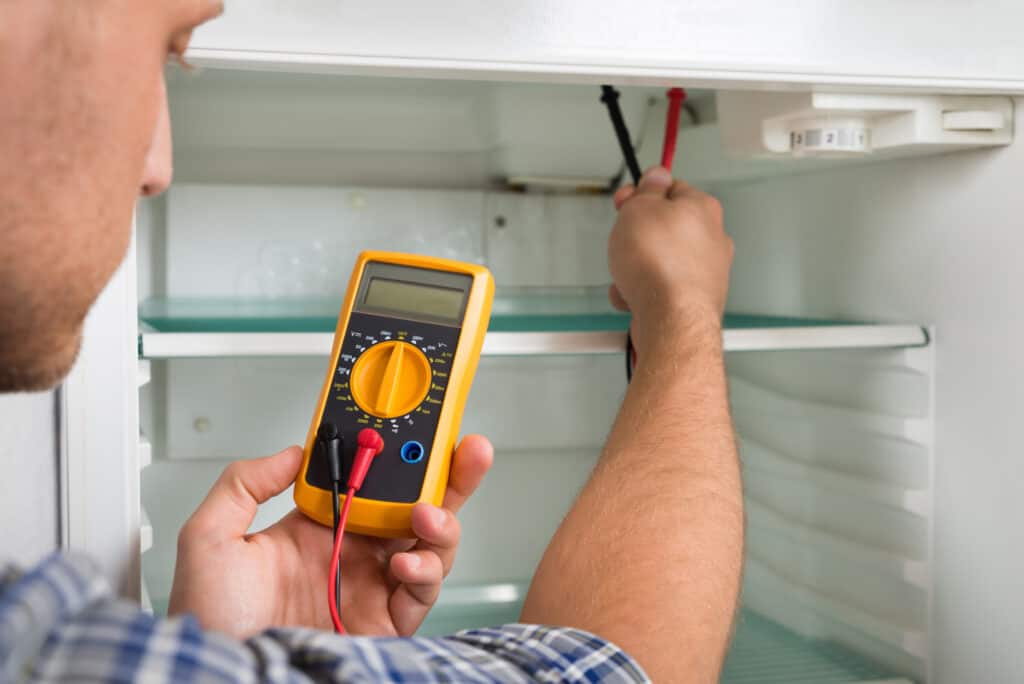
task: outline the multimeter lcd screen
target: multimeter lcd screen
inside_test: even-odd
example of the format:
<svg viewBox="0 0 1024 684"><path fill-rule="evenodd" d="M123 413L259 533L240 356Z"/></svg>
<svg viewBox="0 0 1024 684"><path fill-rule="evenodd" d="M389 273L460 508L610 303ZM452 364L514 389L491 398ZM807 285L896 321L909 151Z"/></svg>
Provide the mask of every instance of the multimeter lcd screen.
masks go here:
<svg viewBox="0 0 1024 684"><path fill-rule="evenodd" d="M462 314L465 290L440 287L380 278L372 278L364 296L363 305L372 308L414 315L418 314L457 322Z"/></svg>

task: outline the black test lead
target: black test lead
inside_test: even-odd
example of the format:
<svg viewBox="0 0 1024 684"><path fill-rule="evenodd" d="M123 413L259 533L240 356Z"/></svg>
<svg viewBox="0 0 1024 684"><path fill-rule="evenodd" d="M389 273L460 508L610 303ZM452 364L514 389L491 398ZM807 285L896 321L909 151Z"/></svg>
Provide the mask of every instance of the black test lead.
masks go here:
<svg viewBox="0 0 1024 684"><path fill-rule="evenodd" d="M612 86L602 85L601 101L606 105L615 134L634 185L639 185L642 174L632 142L619 105L620 92ZM681 88L672 88L666 93L669 101L663 146L661 165L671 173L677 142L680 110L686 98L686 92ZM626 369L627 381L631 381L636 357L630 331L627 329L626 352Z"/></svg>

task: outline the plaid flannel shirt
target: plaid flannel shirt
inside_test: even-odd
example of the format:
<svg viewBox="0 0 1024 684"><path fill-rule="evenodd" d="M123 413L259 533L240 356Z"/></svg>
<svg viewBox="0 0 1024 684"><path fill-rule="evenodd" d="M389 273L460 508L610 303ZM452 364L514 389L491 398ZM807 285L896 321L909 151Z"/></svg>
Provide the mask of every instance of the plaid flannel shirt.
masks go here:
<svg viewBox="0 0 1024 684"><path fill-rule="evenodd" d="M193 617L163 619L152 616L131 603L114 598L105 581L84 557L56 554L23 575L10 567L0 572L0 681L151 682L264 682L270 684L300 682L608 682L613 684L648 681L638 664L620 649L597 636L576 630L519 624L464 631L444 638L386 638L346 637L309 629L273 629L242 642L219 633L204 631Z"/></svg>

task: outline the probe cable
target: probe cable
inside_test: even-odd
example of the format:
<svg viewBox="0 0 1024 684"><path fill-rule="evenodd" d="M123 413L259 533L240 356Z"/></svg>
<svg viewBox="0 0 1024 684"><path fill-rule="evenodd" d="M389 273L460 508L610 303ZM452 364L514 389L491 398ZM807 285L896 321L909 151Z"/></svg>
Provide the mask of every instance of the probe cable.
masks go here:
<svg viewBox="0 0 1024 684"><path fill-rule="evenodd" d="M635 186L639 184L642 174L619 103L620 93L612 85L602 85L601 101L606 105L611 122L626 165ZM680 112L687 93L681 88L672 88L667 92L668 106L661 162L662 166L671 172L677 145ZM627 381L631 381L636 358L636 353L632 341L631 332L627 329L626 350L625 358Z"/></svg>
<svg viewBox="0 0 1024 684"><path fill-rule="evenodd" d="M349 511L356 492L361 488L374 458L382 451L384 444L380 434L371 428L365 428L357 435L357 448L347 482L347 489L344 503L339 510L339 502L341 475L341 450L342 441L334 423L324 423L319 430L320 439L324 445L329 466L332 484L333 506L333 531L334 539L329 570L328 599L331 618L336 633L344 635L346 631L341 620L341 584L340 559Z"/></svg>
<svg viewBox="0 0 1024 684"><path fill-rule="evenodd" d="M333 578L333 582L329 582L329 600L331 619L336 632L343 635L347 632L341 621L340 615L341 609L340 605L341 599L340 586L341 582L340 565L340 558L344 537L344 527L347 521L350 506L356 490L350 487L347 491L344 504L339 515L335 513L334 524L334 542L330 564L329 577ZM334 482L334 491L338 492L338 483ZM334 507L337 509L337 502Z"/></svg>
<svg viewBox="0 0 1024 684"><path fill-rule="evenodd" d="M602 92L601 101L606 105L610 119L626 165L634 184L638 186L642 173L619 104L620 93L611 85L601 85ZM627 382L631 381L632 377L635 352L632 341L631 333L627 328L626 351L625 359Z"/></svg>
<svg viewBox="0 0 1024 684"><path fill-rule="evenodd" d="M343 528L341 517L339 502L340 498L340 480L332 480L333 506L333 535L332 539L337 542L339 535L339 529ZM341 579L340 570L331 574L334 580L335 596L334 605L336 610L340 615ZM346 494L346 505L351 497ZM345 512L347 518L347 508Z"/></svg>

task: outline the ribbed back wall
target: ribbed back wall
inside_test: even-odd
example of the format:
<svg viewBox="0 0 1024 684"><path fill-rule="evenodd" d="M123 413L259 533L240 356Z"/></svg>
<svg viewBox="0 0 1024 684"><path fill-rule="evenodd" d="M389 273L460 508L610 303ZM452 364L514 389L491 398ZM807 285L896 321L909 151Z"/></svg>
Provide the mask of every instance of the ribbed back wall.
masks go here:
<svg viewBox="0 0 1024 684"><path fill-rule="evenodd" d="M930 583L928 570L931 505L931 353L929 349L871 352L738 353L727 356L733 412L741 448L748 523L747 558L744 583L744 605L808 637L839 643L920 678L925 676Z"/></svg>

